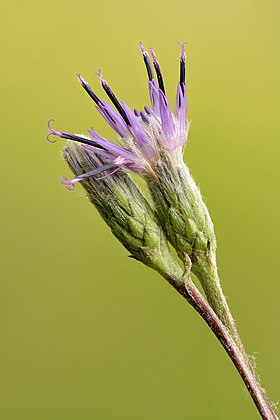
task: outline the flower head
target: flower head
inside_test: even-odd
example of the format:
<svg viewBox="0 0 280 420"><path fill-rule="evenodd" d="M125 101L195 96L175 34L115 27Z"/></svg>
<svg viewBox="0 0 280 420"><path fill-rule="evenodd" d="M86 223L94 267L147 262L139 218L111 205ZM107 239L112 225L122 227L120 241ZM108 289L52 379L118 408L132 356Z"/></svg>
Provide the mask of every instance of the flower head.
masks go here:
<svg viewBox="0 0 280 420"><path fill-rule="evenodd" d="M172 113L165 91L163 78L159 63L153 50L150 48L150 55L152 59L154 70L153 72L149 55L140 42L140 46L148 76L148 85L151 103L151 109L145 105L143 111L133 110L123 101L119 101L102 75L100 71L97 72L102 87L111 101L114 107L107 102L100 99L81 75L77 75L79 82L94 102L98 111L119 137L119 144L112 143L98 134L93 128L88 131L88 136L80 135L54 130L49 123L54 120L49 120L48 126L49 130L48 139L52 143L51 135L59 137L82 144L85 151L104 157L109 161L105 167L101 166L89 172L70 181L63 177L62 181L69 189L73 189L76 183L89 177L94 177L111 168L111 174L123 167L137 173L143 173L153 178L157 177L156 167L163 154L167 154L171 163L176 167L182 165L182 149L187 140L188 126L186 119L187 104L185 74L185 67L186 59L184 43L181 43L180 62L180 76L177 88L176 101L174 113ZM154 71L156 75L157 82L154 77ZM105 176L111 175L107 171Z"/></svg>
<svg viewBox="0 0 280 420"><path fill-rule="evenodd" d="M157 271L162 275L172 284L176 275L181 277L183 273L179 265L174 259L169 247L166 236L157 218L156 214L134 181L127 172L121 169L110 175L111 163L105 158L97 155L84 149L83 145L69 142L63 152L64 157L69 166L86 191L88 199L96 208L115 236L130 253L132 257ZM94 176L93 172L101 167L103 168L104 175L101 180L97 180ZM91 171L92 177L88 175Z"/></svg>
<svg viewBox="0 0 280 420"><path fill-rule="evenodd" d="M201 282L207 298L212 301L212 270L216 270L216 241L213 224L210 215L197 186L183 160L182 151L187 139L188 125L186 120L187 102L185 77L186 58L183 42L180 54L180 74L178 83L174 113L172 113L167 97L162 72L154 51L150 48L150 54L140 45L147 73L151 107L132 111L126 103L118 100L99 70L97 73L102 87L111 101L113 106L99 98L84 79L78 74L78 78L82 86L94 102L97 110L118 135L119 144L112 143L98 134L93 128L88 131L88 136L73 134L55 130L49 125L48 141L52 141L52 136L56 136L69 140L64 152L64 157L75 175L75 179L69 180L64 177L60 180L69 189L73 189L78 181L87 191L89 197L119 240L129 249L132 255L146 264L164 272L162 262L168 258L169 251L164 252L164 257L160 256L158 250L162 247L160 238L168 239L185 265L187 255L191 263L191 269ZM138 188L124 168L142 175L150 192L151 208L144 196L137 192ZM146 214L150 221L146 224ZM156 253L151 250L155 245Z"/></svg>

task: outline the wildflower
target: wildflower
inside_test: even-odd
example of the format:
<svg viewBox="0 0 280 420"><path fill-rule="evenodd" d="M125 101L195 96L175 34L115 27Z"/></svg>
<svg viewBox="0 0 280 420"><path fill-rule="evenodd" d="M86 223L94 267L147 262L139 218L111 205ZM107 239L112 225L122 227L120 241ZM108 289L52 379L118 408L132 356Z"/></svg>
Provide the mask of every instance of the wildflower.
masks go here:
<svg viewBox="0 0 280 420"><path fill-rule="evenodd" d="M202 317L215 334L231 358L245 383L263 419L277 419L270 405L249 361L237 331L220 284L216 263L216 242L213 225L209 213L198 188L183 160L183 148L186 143L189 125L186 120L187 103L185 75L185 50L182 42L180 57L180 76L178 84L174 114L172 114L165 90L164 82L159 63L152 48L150 52L157 81L154 76L148 52L140 45L148 76L148 82L151 104L151 109L145 106L143 111L131 110L125 102L118 100L100 72L97 73L102 86L115 108L108 103L100 100L88 84L81 76L77 75L82 86L95 103L97 110L119 136L119 144L115 144L102 137L93 129L89 130L89 136L80 135L54 130L48 122L49 129L48 140L53 143L52 135L67 139L68 143L64 150L64 157L76 177L71 180L61 179L68 189L73 189L76 183L80 181L87 192L89 200L93 203L113 233L131 254L136 259L159 272L193 307ZM139 174L144 177L150 190L153 202L153 208L148 202L128 173L126 169ZM191 270L196 275L204 290L208 303L193 284L190 274ZM184 265L184 272L174 259L168 245L168 241L173 245Z"/></svg>
<svg viewBox="0 0 280 420"><path fill-rule="evenodd" d="M189 124L186 119L187 106L186 85L186 63L185 44L181 42L179 76L174 113L172 113L166 94L162 72L154 51L150 48L150 56L140 42L140 47L147 72L151 107L145 106L143 111L136 110L132 111L124 101L119 101L99 70L97 73L102 87L114 106L100 99L81 75L77 75L79 81L87 93L94 102L97 110L118 135L119 144L112 143L98 134L93 128L88 131L88 136L68 133L54 130L49 124L49 131L48 140L52 142L51 135L57 136L79 144L84 153L102 158L99 165L87 165L88 170L81 173L74 171L76 178L69 180L62 176L61 182L69 189L74 189L76 182L83 182L88 179L102 180L116 174L123 169L127 169L139 174L145 179L150 190L154 204L154 212L169 241L185 264L187 254L191 262L191 269L198 277L210 302L214 301L213 306L219 313L220 309L215 307L216 299L212 299L215 294L220 293L220 286L217 274L215 257L216 249L216 243L213 225L209 213L198 188L183 160L183 149L187 139Z"/></svg>
<svg viewBox="0 0 280 420"><path fill-rule="evenodd" d="M142 112L137 110L132 111L126 103L118 100L100 72L97 72L101 85L113 104L115 109L106 101L100 100L80 74L76 75L82 86L94 102L99 113L119 136L119 144L115 144L102 137L93 129L88 131L89 136L79 135L55 130L50 126L51 119L48 124L49 131L48 140L53 142L50 137L52 135L83 144L85 150L106 158L112 163L107 163L106 168L100 167L83 175L83 179L97 175L105 170L110 169L114 172L123 167L136 173L145 174L152 178L157 178L157 164L162 158L162 154L167 153L172 163L175 167L183 164L182 151L187 139L188 127L186 120L187 100L186 96L185 69L186 57L183 43L181 44L180 63L180 79L178 83L174 115L172 115L165 91L162 73L157 59L153 50L150 51L158 83L154 79L151 62L148 54L140 43L142 53L148 76L148 85L152 109L145 106ZM78 177L69 181L63 177L62 181L69 189L73 189L75 183L81 181Z"/></svg>

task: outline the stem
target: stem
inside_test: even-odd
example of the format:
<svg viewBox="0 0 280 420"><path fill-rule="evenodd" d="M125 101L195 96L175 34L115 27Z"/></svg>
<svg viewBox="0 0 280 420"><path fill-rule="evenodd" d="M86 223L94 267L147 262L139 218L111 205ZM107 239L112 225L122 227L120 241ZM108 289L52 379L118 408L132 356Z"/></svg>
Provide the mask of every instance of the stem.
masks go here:
<svg viewBox="0 0 280 420"><path fill-rule="evenodd" d="M184 277L184 283L181 281L172 282L172 284L176 289L192 306L199 314L207 324L220 342L229 356L238 371L248 390L263 420L277 420L278 418L274 412L260 384L259 380L252 367L246 353L239 336L234 325L235 339L231 336L229 331L219 318L214 311L195 286L192 281L187 271Z"/></svg>
<svg viewBox="0 0 280 420"><path fill-rule="evenodd" d="M212 259L207 256L203 256L198 260L198 264L192 264L191 269L201 283L204 292L207 300L209 304L222 322L226 326L229 331L231 335L235 340L237 345L241 344L240 351L242 347L243 347L239 337L235 326L234 321L224 295L222 289L219 277L217 271L216 263ZM191 264L186 260L187 256L184 253L183 258L184 264Z"/></svg>
<svg viewBox="0 0 280 420"><path fill-rule="evenodd" d="M214 311L222 323L227 329L231 337L234 341L243 357L243 360L253 377L257 378L256 383L260 393L265 395L259 380L256 375L248 357L240 337L237 330L231 313L222 289L216 266L210 258L207 258L206 261L200 260L200 263L197 267L192 265L192 270L196 275L201 283L208 302L210 306ZM183 261L188 270L191 263L185 253L183 256Z"/></svg>

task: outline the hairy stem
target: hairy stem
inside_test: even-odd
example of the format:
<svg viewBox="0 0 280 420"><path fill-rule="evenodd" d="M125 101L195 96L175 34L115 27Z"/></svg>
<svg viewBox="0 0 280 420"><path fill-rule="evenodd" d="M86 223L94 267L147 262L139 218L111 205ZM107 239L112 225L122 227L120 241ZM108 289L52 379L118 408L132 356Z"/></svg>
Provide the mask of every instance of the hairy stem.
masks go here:
<svg viewBox="0 0 280 420"><path fill-rule="evenodd" d="M235 366L246 386L263 420L277 420L278 418L271 406L248 358L240 338L234 325L229 329L224 325L210 305L200 293L193 283L189 274L189 268L187 267L183 282L181 279L176 281L168 279L173 286L193 307L208 325L226 351ZM234 337L230 334L234 330Z"/></svg>

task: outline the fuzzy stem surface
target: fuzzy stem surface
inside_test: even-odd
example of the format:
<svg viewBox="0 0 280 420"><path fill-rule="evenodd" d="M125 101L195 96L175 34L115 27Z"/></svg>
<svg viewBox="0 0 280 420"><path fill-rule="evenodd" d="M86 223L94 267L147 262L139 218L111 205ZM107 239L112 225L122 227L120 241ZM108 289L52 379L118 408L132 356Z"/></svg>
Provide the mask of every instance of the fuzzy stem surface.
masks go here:
<svg viewBox="0 0 280 420"><path fill-rule="evenodd" d="M263 420L277 420L278 418L271 406L256 374L249 360L235 326L233 323L232 330L228 329L219 318L217 314L195 286L192 281L190 275L190 265L188 266L182 279L166 278L170 283L191 305L207 324L215 335L229 356L246 386L254 402L259 413ZM232 331L234 331L234 337L231 335Z"/></svg>

